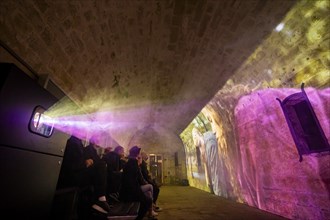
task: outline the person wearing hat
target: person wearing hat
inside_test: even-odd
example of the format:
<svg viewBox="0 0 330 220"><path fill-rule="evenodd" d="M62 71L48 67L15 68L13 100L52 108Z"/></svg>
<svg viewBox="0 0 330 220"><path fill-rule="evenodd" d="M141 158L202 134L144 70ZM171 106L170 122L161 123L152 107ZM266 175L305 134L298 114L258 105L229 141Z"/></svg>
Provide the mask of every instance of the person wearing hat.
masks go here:
<svg viewBox="0 0 330 220"><path fill-rule="evenodd" d="M142 177L141 171L138 162L138 158L141 158L140 151L141 153L141 148L137 146L133 146L129 151L128 160L123 170L122 177L122 183L120 191L120 197L121 201L128 202L140 202L140 206L137 218L137 220L142 220L152 205L152 196L147 196L142 190L141 185L146 184ZM149 219L157 220L153 215L149 215Z"/></svg>

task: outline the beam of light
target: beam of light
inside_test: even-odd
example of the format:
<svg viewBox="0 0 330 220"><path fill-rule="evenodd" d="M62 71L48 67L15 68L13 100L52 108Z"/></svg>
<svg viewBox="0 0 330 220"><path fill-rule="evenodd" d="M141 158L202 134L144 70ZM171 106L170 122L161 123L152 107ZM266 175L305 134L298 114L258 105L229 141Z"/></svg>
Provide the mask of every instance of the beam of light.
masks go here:
<svg viewBox="0 0 330 220"><path fill-rule="evenodd" d="M158 115L156 110L160 107L149 103L145 104L140 103L138 106L112 106L109 104L101 106L97 106L94 102L88 105L92 106L92 111L83 111L72 101L68 98L63 98L56 103L43 113L50 119L43 121L48 124L52 123L57 130L70 134L74 134L82 139L87 139L92 135L97 135L101 136L107 134L111 136L116 135L120 138L120 135L125 134L125 132L132 130L136 132L136 130L143 130L146 126L150 126L150 120L154 120L154 124L152 126L155 128L162 128L164 125L157 123L157 117L161 116L166 117L159 121L167 122L164 119L168 117L174 117L166 112L173 112L173 109L188 108L197 104L197 105L204 106L197 100L189 100L185 102L168 104L161 106L163 111ZM97 100L96 103L100 103ZM120 143L116 140L117 143Z"/></svg>

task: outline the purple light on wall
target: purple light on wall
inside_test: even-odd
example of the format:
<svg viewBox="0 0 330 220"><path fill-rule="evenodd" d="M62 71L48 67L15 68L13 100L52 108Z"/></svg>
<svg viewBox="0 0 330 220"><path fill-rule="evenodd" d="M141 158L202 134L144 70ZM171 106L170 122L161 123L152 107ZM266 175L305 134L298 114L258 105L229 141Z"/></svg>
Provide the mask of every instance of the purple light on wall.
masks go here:
<svg viewBox="0 0 330 220"><path fill-rule="evenodd" d="M301 92L296 93L292 94L284 99L283 101L277 98L281 106L286 119L288 125L300 156L300 163L302 160L302 155L325 151L330 151L330 147L327 141L323 131L316 116L314 112L313 107L310 103L309 99L304 90L304 82L301 86Z"/></svg>
<svg viewBox="0 0 330 220"><path fill-rule="evenodd" d="M275 98L285 99L287 96L301 91L298 89L268 89L257 91L241 98L238 103L235 109L235 126L237 131L238 147L240 153L242 172L237 176L241 183L242 193L245 201L250 205L275 213L283 213L283 209L290 213L295 213L294 207L289 207L285 205L279 207L277 202L290 203L295 203L298 201L304 206L314 207L316 213L322 209L327 210L330 204L327 194L330 192L329 182L330 174L328 170L330 158L329 154L319 154L306 156L303 162L299 163L297 159L299 155L296 148L286 121L281 108ZM327 138L329 141L330 135L330 89L319 90L307 87L306 92ZM272 198L278 198L278 201L272 200ZM303 198L308 198L306 203ZM318 204L324 204L321 208Z"/></svg>

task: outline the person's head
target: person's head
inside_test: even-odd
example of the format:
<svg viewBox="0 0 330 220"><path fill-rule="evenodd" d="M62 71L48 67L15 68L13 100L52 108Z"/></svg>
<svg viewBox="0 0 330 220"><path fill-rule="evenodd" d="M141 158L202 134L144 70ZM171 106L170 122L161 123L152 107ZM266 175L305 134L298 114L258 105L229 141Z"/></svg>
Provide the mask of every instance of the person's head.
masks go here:
<svg viewBox="0 0 330 220"><path fill-rule="evenodd" d="M73 137L83 140L81 139L85 139L81 137L85 137L83 136L83 132L79 130L72 127L68 127L68 134L70 134L72 138Z"/></svg>
<svg viewBox="0 0 330 220"><path fill-rule="evenodd" d="M112 147L106 147L104 150L105 155L106 154L112 151Z"/></svg>
<svg viewBox="0 0 330 220"><path fill-rule="evenodd" d="M82 140L78 137L73 135L72 134L68 140L74 141L77 142L82 142Z"/></svg>
<svg viewBox="0 0 330 220"><path fill-rule="evenodd" d="M114 152L120 156L120 157L124 157L125 151L123 147L121 146L117 146L114 150Z"/></svg>
<svg viewBox="0 0 330 220"><path fill-rule="evenodd" d="M142 159L145 161L149 160L148 159L148 154L144 151L142 151L141 154Z"/></svg>
<svg viewBox="0 0 330 220"><path fill-rule="evenodd" d="M89 140L89 142L92 146L93 144L93 147L97 148L100 147L98 141L99 143L99 137L95 135L93 135Z"/></svg>
<svg viewBox="0 0 330 220"><path fill-rule="evenodd" d="M141 165L143 160L142 157L141 153L140 155L137 156L138 165Z"/></svg>
<svg viewBox="0 0 330 220"><path fill-rule="evenodd" d="M133 146L129 151L129 158L133 158L137 159L138 156L140 156L141 148L137 146Z"/></svg>

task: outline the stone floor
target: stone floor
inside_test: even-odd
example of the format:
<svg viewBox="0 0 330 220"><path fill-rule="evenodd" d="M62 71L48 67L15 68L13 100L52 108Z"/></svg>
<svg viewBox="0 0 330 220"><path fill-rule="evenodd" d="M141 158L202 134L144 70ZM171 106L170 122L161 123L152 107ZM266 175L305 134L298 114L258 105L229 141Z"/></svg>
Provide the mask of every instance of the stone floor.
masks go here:
<svg viewBox="0 0 330 220"><path fill-rule="evenodd" d="M186 186L162 186L161 189L158 204L163 210L157 215L158 220L246 220L285 220L285 218L242 204L216 196L198 189Z"/></svg>

